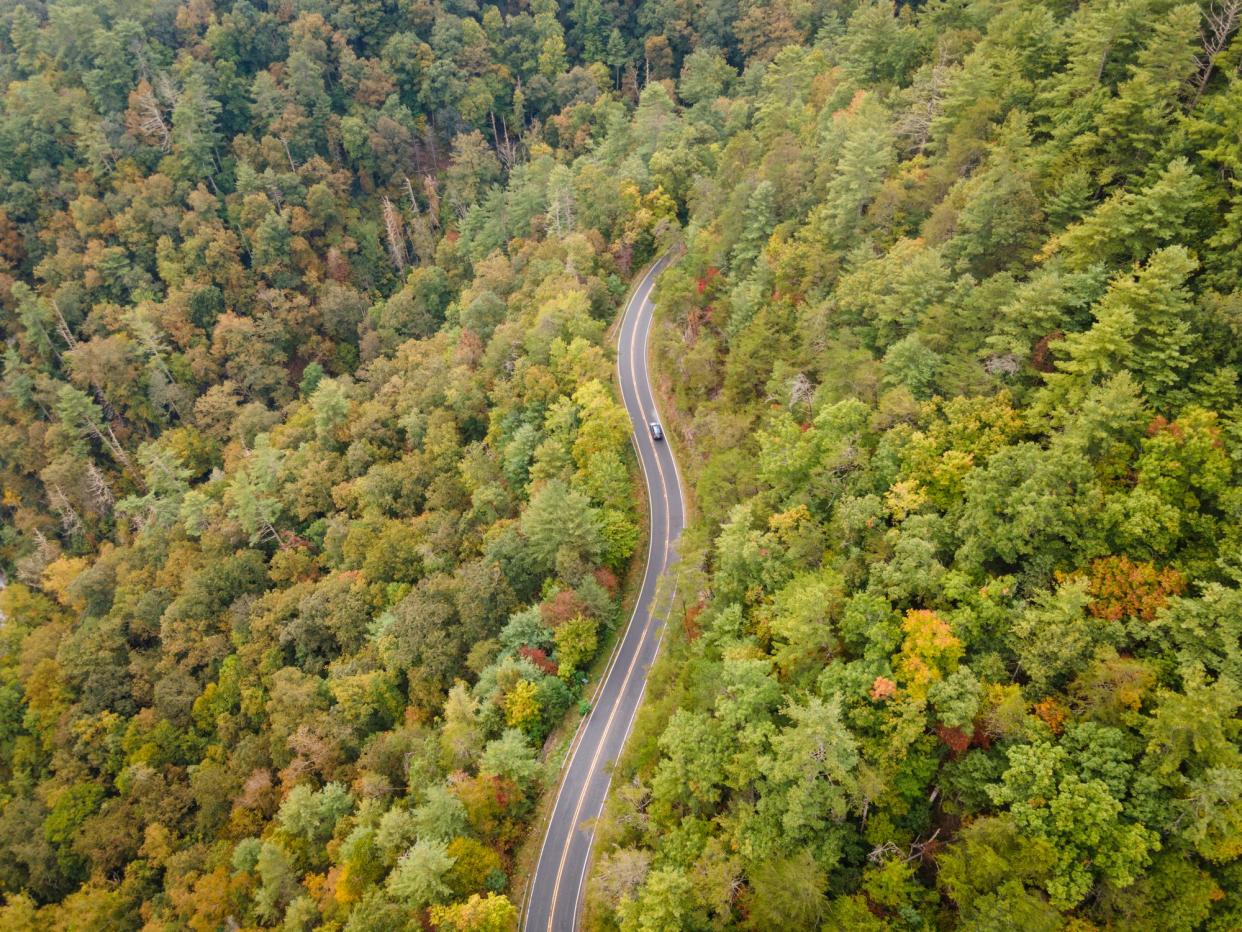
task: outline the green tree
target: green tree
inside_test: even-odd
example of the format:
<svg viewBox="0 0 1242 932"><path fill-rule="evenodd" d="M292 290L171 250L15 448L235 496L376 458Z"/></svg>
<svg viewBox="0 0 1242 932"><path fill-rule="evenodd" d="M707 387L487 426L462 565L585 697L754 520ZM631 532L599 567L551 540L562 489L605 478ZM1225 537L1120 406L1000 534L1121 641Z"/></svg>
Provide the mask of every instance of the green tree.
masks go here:
<svg viewBox="0 0 1242 932"><path fill-rule="evenodd" d="M1052 874L1056 864L1056 851L1048 840L1042 837L1025 835L1009 816L992 816L976 820L963 830L959 839L938 856L938 884L956 903L963 921L971 929L1001 928L1009 922L1026 921L1033 929L1052 930L1061 928L1062 916L1042 895L1041 888Z"/></svg>
<svg viewBox="0 0 1242 932"><path fill-rule="evenodd" d="M783 711L790 723L773 737L771 754L760 764L769 784L760 805L778 815L785 838L784 845L810 842L831 823L843 821L848 811L857 785L858 745L843 721L839 704L814 697L804 705L791 705Z"/></svg>
<svg viewBox="0 0 1242 932"><path fill-rule="evenodd" d="M678 95L686 104L693 106L705 102L709 103L722 95L731 80L737 75L718 49L701 47L693 50L685 59L678 82Z"/></svg>
<svg viewBox="0 0 1242 932"><path fill-rule="evenodd" d="M175 153L187 178L198 179L214 175L216 170L216 150L220 143L217 123L221 110L221 104L210 95L205 80L197 73L192 73L185 81L178 94L176 106L173 108L171 138Z"/></svg>
<svg viewBox="0 0 1242 932"><path fill-rule="evenodd" d="M418 838L426 840L438 840L446 843L464 832L466 827L466 811L462 803L446 786L436 785L428 788L423 802L409 813L409 823Z"/></svg>
<svg viewBox="0 0 1242 932"><path fill-rule="evenodd" d="M609 38L607 34L607 20L602 3L598 0L574 0L569 15L571 22L570 37L581 58L588 62L602 62L605 58L605 52Z"/></svg>
<svg viewBox="0 0 1242 932"><path fill-rule="evenodd" d="M602 549L601 528L598 514L584 494L568 487L557 479L547 483L534 494L522 518L522 530L527 540L533 557L547 570L566 568L581 564L597 564Z"/></svg>
<svg viewBox="0 0 1242 932"><path fill-rule="evenodd" d="M742 232L730 255L730 267L739 278L744 277L754 265L768 239L776 219L775 206L775 189L771 182L764 180L756 185L748 199Z"/></svg>
<svg viewBox="0 0 1242 932"><path fill-rule="evenodd" d="M140 446L137 459L143 472L146 494L141 496L130 496L118 502L116 506L118 513L130 516L131 520L143 526L150 524L167 528L180 517L184 498L188 490L192 471L180 462L176 454L157 442L150 442Z"/></svg>
<svg viewBox="0 0 1242 932"><path fill-rule="evenodd" d="M1158 834L1134 819L1119 796L1115 767L1110 773L1112 785L1081 766L1090 758L1073 759L1065 748L1045 742L1012 746L1007 752L1008 764L1000 784L988 788L995 805L1006 806L1020 832L1048 842L1056 853L1055 867L1044 885L1054 906L1068 909L1080 903L1099 879L1105 879L1122 888L1134 882L1160 844Z"/></svg>
<svg viewBox="0 0 1242 932"><path fill-rule="evenodd" d="M479 704L470 693L465 683L459 681L453 684L444 705L444 725L440 733L440 742L446 762L453 767L461 767L474 758L481 744L481 730L478 722Z"/></svg>
<svg viewBox="0 0 1242 932"><path fill-rule="evenodd" d="M447 854L446 845L440 841L421 840L401 856L386 883L387 888L397 900L410 909L420 909L443 901L451 892L444 878L455 860Z"/></svg>
<svg viewBox="0 0 1242 932"><path fill-rule="evenodd" d="M318 848L330 837L338 820L354 808L354 798L341 784L329 783L320 790L315 791L305 784L300 784L291 791L282 804L277 815L282 832L288 837L302 842L310 849Z"/></svg>
<svg viewBox="0 0 1242 932"><path fill-rule="evenodd" d="M271 445L267 435L260 435L248 458L246 467L238 471L229 486L228 497L230 504L229 514L250 537L252 543L279 539L279 534L275 525L285 508L277 493L278 475L281 453Z"/></svg>
<svg viewBox="0 0 1242 932"><path fill-rule="evenodd" d="M684 871L671 867L654 871L650 874L637 897L622 901L618 914L621 929L625 932L655 932L666 929L688 927L697 911L692 896L692 886Z"/></svg>
<svg viewBox="0 0 1242 932"><path fill-rule="evenodd" d="M310 404L313 412L316 435L320 442L330 446L333 441L335 432L346 420L349 409L349 401L341 385L335 379L320 379L316 383L310 398Z"/></svg>
<svg viewBox="0 0 1242 932"><path fill-rule="evenodd" d="M619 85L621 68L629 61L629 52L623 36L618 28L613 27L608 36L604 59L612 70L614 85Z"/></svg>
<svg viewBox="0 0 1242 932"><path fill-rule="evenodd" d="M1185 285L1197 264L1185 247L1173 246L1156 252L1136 276L1124 275L1113 281L1108 292L1093 311L1094 323L1086 332L1069 335L1058 348L1057 371L1046 376L1047 386L1036 410L1069 412L1077 408L1090 387L1122 370L1131 372L1149 401L1159 406L1167 405L1175 388L1183 381L1193 343L1193 335L1186 321L1193 303Z"/></svg>
<svg viewBox="0 0 1242 932"><path fill-rule="evenodd" d="M1238 731L1237 712L1242 705L1242 695L1232 681L1223 679L1207 685L1200 675L1187 679L1184 693L1161 691L1155 713L1145 726L1147 739L1146 760L1158 780L1174 789L1180 811L1189 822L1183 834L1207 860L1222 862L1236 858L1242 849L1239 843L1239 827L1242 823L1242 757L1236 743Z"/></svg>
<svg viewBox="0 0 1242 932"><path fill-rule="evenodd" d="M501 737L488 743L483 752L479 764L481 772L490 774L511 781L524 790L531 791L540 773L540 765L534 750L521 731L508 728Z"/></svg>
<svg viewBox="0 0 1242 932"><path fill-rule="evenodd" d="M805 849L795 856L762 863L749 874L750 890L747 898L748 926L756 929L817 927L825 916L827 902L824 894L827 884L827 877L810 852Z"/></svg>

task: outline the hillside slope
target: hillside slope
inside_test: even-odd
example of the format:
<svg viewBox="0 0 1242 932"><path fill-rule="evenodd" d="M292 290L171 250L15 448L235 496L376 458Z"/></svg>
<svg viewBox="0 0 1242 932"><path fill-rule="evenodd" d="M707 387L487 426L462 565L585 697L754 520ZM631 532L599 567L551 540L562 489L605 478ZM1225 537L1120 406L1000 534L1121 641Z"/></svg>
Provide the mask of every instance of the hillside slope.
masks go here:
<svg viewBox="0 0 1242 932"><path fill-rule="evenodd" d="M678 592L686 601L614 784L588 920L604 928L1236 929L1241 923L1242 495L1239 7L1231 2L860 2L436 3L52 2L0 11L0 564L9 580L0 602L0 926L7 928L504 928L513 923L511 859L547 777L540 745L567 709L616 609L616 580L639 538L625 412L606 388L613 368L602 338L633 272L680 232L687 254L659 279L655 362L698 509L683 538Z"/></svg>
<svg viewBox="0 0 1242 932"><path fill-rule="evenodd" d="M660 280L656 368L675 407L701 518L686 531L679 591L697 594L653 683L613 795L593 884L591 928L1233 929L1242 921L1242 766L1238 712L1242 698L1242 527L1237 132L1242 92L1232 45L1209 66L1203 43L1236 28L1236 8L1134 2L1111 4L933 4L897 17L866 4L807 47L787 48L684 115L707 143L678 149L687 214L687 255Z"/></svg>

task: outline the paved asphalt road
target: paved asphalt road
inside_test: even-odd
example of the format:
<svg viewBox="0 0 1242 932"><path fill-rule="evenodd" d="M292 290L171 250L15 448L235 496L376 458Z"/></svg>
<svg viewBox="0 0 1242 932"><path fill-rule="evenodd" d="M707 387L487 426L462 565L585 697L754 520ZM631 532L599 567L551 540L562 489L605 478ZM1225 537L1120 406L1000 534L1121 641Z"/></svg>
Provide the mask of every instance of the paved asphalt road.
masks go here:
<svg viewBox="0 0 1242 932"><path fill-rule="evenodd" d="M654 442L647 424L656 408L648 376L646 351L654 307L649 297L656 277L668 259L664 258L644 276L625 311L619 334L618 370L624 403L634 425L634 440L647 485L651 521L650 546L643 582L628 626L612 658L594 706L577 735L549 823L532 886L524 927L528 932L568 932L577 926L593 838L593 822L601 813L611 779L611 765L621 751L634 720L645 687L648 670L657 653L664 623L653 612L658 578L675 557L674 547L684 523L684 508L674 458L666 442ZM672 596L661 592L661 610L666 612Z"/></svg>

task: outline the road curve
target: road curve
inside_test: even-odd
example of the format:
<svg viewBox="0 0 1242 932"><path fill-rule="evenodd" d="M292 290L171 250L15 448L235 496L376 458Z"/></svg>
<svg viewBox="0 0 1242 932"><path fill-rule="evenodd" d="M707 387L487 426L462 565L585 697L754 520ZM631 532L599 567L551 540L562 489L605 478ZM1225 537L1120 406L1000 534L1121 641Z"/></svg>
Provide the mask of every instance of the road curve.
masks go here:
<svg viewBox="0 0 1242 932"><path fill-rule="evenodd" d="M649 553L641 587L628 625L612 657L591 712L577 734L548 825L533 879L523 927L530 932L569 932L577 927L594 833L594 821L602 811L611 778L612 765L624 746L642 698L649 668L657 653L664 625L654 605L659 577L675 558L675 544L683 528L685 511L674 458L667 442L654 442L647 424L656 407L648 375L647 348L654 309L650 296L656 277L667 262L667 255L654 265L641 280L625 310L619 332L617 366L623 401L634 427L633 441L644 473L650 507ZM661 597L664 612L672 596Z"/></svg>

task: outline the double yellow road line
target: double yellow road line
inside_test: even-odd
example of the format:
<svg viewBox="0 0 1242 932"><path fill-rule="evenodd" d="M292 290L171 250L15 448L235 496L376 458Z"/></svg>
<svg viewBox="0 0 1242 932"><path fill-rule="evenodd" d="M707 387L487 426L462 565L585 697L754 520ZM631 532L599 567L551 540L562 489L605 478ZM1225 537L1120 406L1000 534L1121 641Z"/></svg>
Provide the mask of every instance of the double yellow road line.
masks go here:
<svg viewBox="0 0 1242 932"><path fill-rule="evenodd" d="M660 543L660 559L657 564L652 562L657 530L653 518L649 537L647 565L640 591L640 604L636 605L630 621L631 627L641 606L641 591L647 587L654 572L656 579L668 566L673 533L669 493L669 481L660 459L659 453L647 427L647 414L644 410L636 361L638 352L643 352L645 359L646 339L639 348L637 334L650 328L643 328L642 315L654 285L654 279L663 266L661 261L649 271L646 286L632 299L623 319L622 331L632 312L635 318L628 345L628 373L622 370L620 355L618 359L618 374L622 382L623 402L626 375L638 411L628 411L635 427L634 438L650 502L654 502L651 478L642 455L642 443L650 450L659 478L663 503L664 525ZM649 612L616 696L596 745L577 797L569 827L557 863L548 909L547 930L553 932L558 909L561 886L565 876L569 854L596 771L604 752L643 651L644 646L659 613L655 609L656 593L653 593ZM553 805L552 815L539 860L540 867L549 855L547 844L552 832L564 788L564 783ZM574 901L574 925L590 856L589 845L579 873ZM633 726L642 696L642 691L630 712L622 742L622 748ZM614 672L611 663L599 690L603 695ZM574 759L581 750L580 746L572 752L566 775L572 770ZM589 730L590 718L600 710L596 707L584 723L583 735ZM611 784L610 773L603 793L605 801ZM613 662L620 656L620 649L627 639L623 636ZM675 473L673 479L680 493L679 478ZM669 598L670 606L676 594L675 587Z"/></svg>

